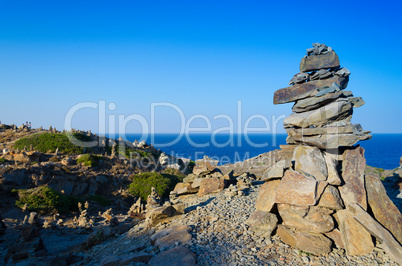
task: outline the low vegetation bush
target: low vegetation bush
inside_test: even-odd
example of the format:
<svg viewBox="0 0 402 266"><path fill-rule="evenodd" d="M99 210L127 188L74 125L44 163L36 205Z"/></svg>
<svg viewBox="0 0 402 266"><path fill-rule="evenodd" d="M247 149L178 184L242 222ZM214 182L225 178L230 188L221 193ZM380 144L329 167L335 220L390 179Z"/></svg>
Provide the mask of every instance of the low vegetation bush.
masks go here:
<svg viewBox="0 0 402 266"><path fill-rule="evenodd" d="M55 212L63 213L77 210L77 205L79 201L77 198L64 195L58 192L47 186L41 186L31 189L22 189L14 190L14 192L18 192L19 199L15 202L17 207L22 208L26 205L27 210L31 211L35 211L45 213L51 212L52 213L57 213Z"/></svg>
<svg viewBox="0 0 402 266"><path fill-rule="evenodd" d="M90 201L95 202L99 204L104 207L112 205L110 204L113 202L105 197L98 195L90 195L86 197L85 196L85 201Z"/></svg>
<svg viewBox="0 0 402 266"><path fill-rule="evenodd" d="M78 160L77 161L78 164L84 164L86 166L91 166L89 167L97 166L101 157L99 156L94 155L90 154L82 154Z"/></svg>
<svg viewBox="0 0 402 266"><path fill-rule="evenodd" d="M154 187L159 195L163 198L169 197L169 192L174 189L175 185L183 180L183 177L178 177L177 175L164 173L150 172L140 174L134 175L130 178L132 178L132 182L129 186L129 192L133 195L141 198L145 202L148 196L151 192L151 188Z"/></svg>
<svg viewBox="0 0 402 266"><path fill-rule="evenodd" d="M3 163L7 161L3 158L0 158L0 163Z"/></svg>
<svg viewBox="0 0 402 266"><path fill-rule="evenodd" d="M47 186L41 186L31 189L16 189L12 192L17 192L19 198L15 203L17 207L22 208L26 205L27 210L31 211L35 211L43 213L66 213L78 211L78 202L84 203L86 201L95 202L102 206L111 206L111 200L99 195L91 195L79 197L75 196L69 196L62 194Z"/></svg>
<svg viewBox="0 0 402 266"><path fill-rule="evenodd" d="M21 150L25 148L29 149L32 144L33 149L43 153L49 152L55 152L58 147L60 153L69 154L79 154L84 152L84 148L77 146L71 142L65 133L49 133L39 133L29 136L23 138L16 141L13 148L17 149L17 148ZM91 138L81 133L72 133L74 137L81 141L90 141Z"/></svg>

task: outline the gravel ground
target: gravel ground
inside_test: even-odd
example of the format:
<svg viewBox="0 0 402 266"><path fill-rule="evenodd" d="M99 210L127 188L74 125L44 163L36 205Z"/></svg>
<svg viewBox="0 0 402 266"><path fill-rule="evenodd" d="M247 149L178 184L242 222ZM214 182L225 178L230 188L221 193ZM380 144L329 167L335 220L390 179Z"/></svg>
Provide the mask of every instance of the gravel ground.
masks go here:
<svg viewBox="0 0 402 266"><path fill-rule="evenodd" d="M186 246L197 255L197 265L298 265L302 264L319 265L396 265L382 249L378 246L369 254L365 256L347 256L343 249L335 249L327 256L316 256L294 249L283 243L276 236L267 238L257 236L245 226L245 221L255 209L254 205L259 191L260 185L250 187L244 196L226 197L225 191L215 194L207 195L203 197L191 196L184 199L188 213L177 217L168 223L157 226L156 230L173 225L179 225L183 224L191 226L192 240ZM143 222L134 227L127 233L112 241L98 245L85 253L86 264L95 266L107 254L128 254L140 251L155 255L162 251L152 246L148 239L154 231L146 231Z"/></svg>

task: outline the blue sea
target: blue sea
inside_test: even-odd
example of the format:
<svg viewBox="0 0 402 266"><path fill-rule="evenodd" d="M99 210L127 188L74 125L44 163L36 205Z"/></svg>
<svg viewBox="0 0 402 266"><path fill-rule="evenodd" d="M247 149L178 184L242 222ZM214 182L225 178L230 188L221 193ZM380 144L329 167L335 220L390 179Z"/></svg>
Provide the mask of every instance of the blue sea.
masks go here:
<svg viewBox="0 0 402 266"><path fill-rule="evenodd" d="M192 160L202 159L204 155L214 158L219 160L219 164L232 163L254 157L260 154L271 151L275 149L279 149L279 145L286 144L286 134L252 134L242 135L216 134L217 135L191 133L191 134L179 136L178 134L156 134L145 136L145 137L140 134L127 134L126 139L132 142L137 139L139 141L144 139L148 144L152 143L156 148L161 150L170 155L188 158ZM373 134L372 139L358 143L365 149L365 156L368 165L386 169L393 169L399 166L400 157L402 156L402 134Z"/></svg>

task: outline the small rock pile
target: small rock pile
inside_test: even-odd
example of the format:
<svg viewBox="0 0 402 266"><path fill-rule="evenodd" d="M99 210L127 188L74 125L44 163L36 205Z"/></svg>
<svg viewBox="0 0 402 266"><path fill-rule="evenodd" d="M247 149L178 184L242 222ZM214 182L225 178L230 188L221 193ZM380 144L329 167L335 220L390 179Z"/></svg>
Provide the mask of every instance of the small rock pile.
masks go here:
<svg viewBox="0 0 402 266"><path fill-rule="evenodd" d="M354 146L358 141L370 139L371 135L358 124L351 125L353 108L362 106L365 102L359 97L354 97L351 91L344 91L348 83L350 71L340 66L339 58L333 50L325 45L316 43L309 49L300 64L300 72L293 77L289 87L275 91L274 104L294 102L291 115L284 120L284 126L288 134L287 145L280 147L292 156L277 163L265 172L263 178L267 182L261 187L256 203L256 211L249 219L250 227L260 231L263 225L269 233L275 230L283 242L296 248L314 254L328 254L334 245L345 249L348 255L362 255L370 253L374 247L372 236L376 238L386 252L397 262L402 263L402 231L400 227L402 223L402 215L388 197L380 179L365 174L366 161L364 157L364 149L359 146Z"/></svg>
<svg viewBox="0 0 402 266"><path fill-rule="evenodd" d="M170 198L171 201L176 201L179 196L198 193L199 197L210 193L214 193L219 192L226 188L229 184L229 176L223 176L219 168L217 168L216 162L215 162L207 157L202 160L197 161L196 165L193 169L193 173L189 174L186 178L184 178L182 183L178 183L175 188L171 193Z"/></svg>

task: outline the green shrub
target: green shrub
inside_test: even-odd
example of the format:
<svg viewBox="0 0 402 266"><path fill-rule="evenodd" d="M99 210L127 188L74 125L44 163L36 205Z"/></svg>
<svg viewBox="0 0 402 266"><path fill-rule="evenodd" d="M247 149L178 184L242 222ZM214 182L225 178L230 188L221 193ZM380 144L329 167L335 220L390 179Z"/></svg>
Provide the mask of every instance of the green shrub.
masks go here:
<svg viewBox="0 0 402 266"><path fill-rule="evenodd" d="M196 166L196 163L195 162L191 160L188 164L188 166L191 170L192 169Z"/></svg>
<svg viewBox="0 0 402 266"><path fill-rule="evenodd" d="M167 196L169 192L169 188L171 183L171 180L159 173L153 172L149 172L145 173L139 174L132 176L133 180L129 187L129 192L135 196L140 198L145 202L148 196L151 192L151 188L154 187L159 195L163 197Z"/></svg>
<svg viewBox="0 0 402 266"><path fill-rule="evenodd" d="M96 202L100 204L100 205L104 207L112 205L111 204L111 200L108 199L102 196L98 195L90 195L86 197L86 200Z"/></svg>
<svg viewBox="0 0 402 266"><path fill-rule="evenodd" d="M49 151L54 152L59 148L59 152L67 154L79 154L84 152L84 148L77 146L70 141L65 133L49 133L39 133L29 136L23 138L16 141L14 145L14 149L23 149L32 145L33 149L45 153ZM89 141L91 138L81 133L73 133L73 136L82 141Z"/></svg>
<svg viewBox="0 0 402 266"><path fill-rule="evenodd" d="M5 163L7 161L3 158L0 158L0 163Z"/></svg>
<svg viewBox="0 0 402 266"><path fill-rule="evenodd" d="M41 186L31 189L23 189L13 190L14 192L18 192L19 199L15 203L17 207L22 208L27 204L27 210L32 211L36 211L45 213L50 212L58 212L63 213L77 210L78 198L72 197L67 196L60 193L47 186Z"/></svg>
<svg viewBox="0 0 402 266"><path fill-rule="evenodd" d="M90 154L82 154L78 160L77 159L77 163L82 164L84 164L86 166L91 166L89 167L97 166L101 157L99 156L94 155Z"/></svg>

